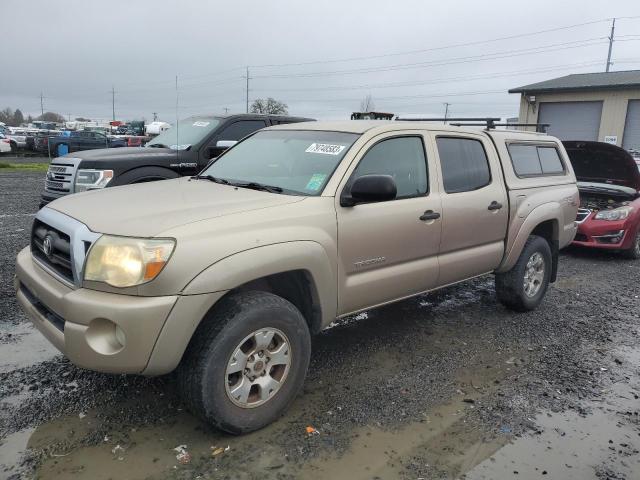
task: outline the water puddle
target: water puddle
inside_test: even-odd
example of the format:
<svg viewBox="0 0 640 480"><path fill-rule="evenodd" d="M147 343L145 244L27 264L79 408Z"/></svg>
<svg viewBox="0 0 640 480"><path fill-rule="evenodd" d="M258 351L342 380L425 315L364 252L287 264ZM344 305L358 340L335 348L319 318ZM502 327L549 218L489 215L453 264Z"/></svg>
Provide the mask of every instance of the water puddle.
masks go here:
<svg viewBox="0 0 640 480"><path fill-rule="evenodd" d="M4 341L0 345L0 357L3 361L0 364L0 373L8 372L33 365L50 359L59 353L41 333L27 322L18 324L14 327L10 327L2 330ZM12 337L7 337L9 333Z"/></svg>

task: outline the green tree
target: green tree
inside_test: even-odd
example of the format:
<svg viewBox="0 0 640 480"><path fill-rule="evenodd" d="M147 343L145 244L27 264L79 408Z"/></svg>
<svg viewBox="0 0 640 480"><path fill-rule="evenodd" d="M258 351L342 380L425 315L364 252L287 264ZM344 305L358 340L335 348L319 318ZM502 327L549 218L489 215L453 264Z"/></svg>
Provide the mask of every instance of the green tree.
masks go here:
<svg viewBox="0 0 640 480"><path fill-rule="evenodd" d="M286 104L271 97L266 98L268 99L256 99L252 104L250 109L251 113L266 114L281 114L285 115L288 114L288 107Z"/></svg>

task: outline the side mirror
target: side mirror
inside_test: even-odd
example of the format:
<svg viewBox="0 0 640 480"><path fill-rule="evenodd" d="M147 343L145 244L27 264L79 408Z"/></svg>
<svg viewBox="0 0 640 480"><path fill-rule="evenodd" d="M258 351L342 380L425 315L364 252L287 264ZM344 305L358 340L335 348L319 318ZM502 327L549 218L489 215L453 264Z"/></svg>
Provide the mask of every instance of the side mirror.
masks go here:
<svg viewBox="0 0 640 480"><path fill-rule="evenodd" d="M348 195L344 195L341 199L341 206L349 207L361 203L366 203L386 201L395 199L397 194L397 188L394 180L391 176L387 175L370 174L361 176L356 179L352 185Z"/></svg>
<svg viewBox="0 0 640 480"><path fill-rule="evenodd" d="M221 148L229 148L233 146L237 143L239 143L237 141L229 140L220 140L216 142L216 147Z"/></svg>

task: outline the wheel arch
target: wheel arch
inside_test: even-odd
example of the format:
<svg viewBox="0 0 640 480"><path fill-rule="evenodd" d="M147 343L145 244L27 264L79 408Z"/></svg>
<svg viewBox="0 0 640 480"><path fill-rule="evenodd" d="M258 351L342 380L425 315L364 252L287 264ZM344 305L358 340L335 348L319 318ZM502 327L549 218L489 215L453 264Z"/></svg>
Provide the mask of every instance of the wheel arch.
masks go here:
<svg viewBox="0 0 640 480"><path fill-rule="evenodd" d="M165 179L172 179L180 177L178 173L168 167L152 165L147 165L143 166L136 166L118 175L113 185L115 186L126 185L143 181L146 179L156 179L160 178Z"/></svg>
<svg viewBox="0 0 640 480"><path fill-rule="evenodd" d="M510 270L516 263L530 235L537 235L545 239L549 244L552 254L552 263L551 282L555 281L557 274L560 228L560 223L559 218L561 218L560 205L554 202L550 202L539 206L532 210L522 223L515 237L500 266L496 271L500 273Z"/></svg>
<svg viewBox="0 0 640 480"><path fill-rule="evenodd" d="M337 307L337 276L328 255L319 243L311 241L296 241L264 246L237 253L210 265L193 278L183 290L174 310L165 323L159 335L147 366L143 374L154 375L171 372L179 364L194 334L203 321L215 321L215 310L221 299L233 293L244 291L266 291L285 298L299 309L307 322L311 333L315 333L335 319Z"/></svg>

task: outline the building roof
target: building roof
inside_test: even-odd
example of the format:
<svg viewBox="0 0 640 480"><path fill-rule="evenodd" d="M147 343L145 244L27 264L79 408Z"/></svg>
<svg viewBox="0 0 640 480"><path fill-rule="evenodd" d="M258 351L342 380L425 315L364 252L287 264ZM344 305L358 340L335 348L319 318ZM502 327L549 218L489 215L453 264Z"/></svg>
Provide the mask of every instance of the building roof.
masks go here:
<svg viewBox="0 0 640 480"><path fill-rule="evenodd" d="M587 90L605 90L635 88L640 88L640 70L630 70L626 71L606 72L593 73L573 74L508 90L510 93L538 93L564 91Z"/></svg>

